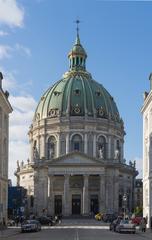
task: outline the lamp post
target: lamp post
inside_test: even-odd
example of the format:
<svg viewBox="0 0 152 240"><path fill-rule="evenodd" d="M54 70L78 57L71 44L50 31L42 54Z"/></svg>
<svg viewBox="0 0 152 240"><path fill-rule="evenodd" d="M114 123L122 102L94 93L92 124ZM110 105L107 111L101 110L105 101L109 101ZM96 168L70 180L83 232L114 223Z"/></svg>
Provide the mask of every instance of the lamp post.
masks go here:
<svg viewBox="0 0 152 240"><path fill-rule="evenodd" d="M126 212L126 208L127 196L125 193L123 196L124 208L124 220L125 218Z"/></svg>

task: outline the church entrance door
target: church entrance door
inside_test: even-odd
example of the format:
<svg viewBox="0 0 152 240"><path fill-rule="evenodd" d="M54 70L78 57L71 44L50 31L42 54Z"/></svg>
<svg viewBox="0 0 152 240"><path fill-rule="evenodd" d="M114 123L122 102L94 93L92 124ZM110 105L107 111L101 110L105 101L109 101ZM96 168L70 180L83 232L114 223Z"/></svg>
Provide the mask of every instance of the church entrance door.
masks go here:
<svg viewBox="0 0 152 240"><path fill-rule="evenodd" d="M94 213L95 214L99 212L99 208L98 195L91 195L90 204L91 206L90 207L91 213Z"/></svg>
<svg viewBox="0 0 152 240"><path fill-rule="evenodd" d="M72 195L72 215L80 215L81 213L81 195L77 194L78 195Z"/></svg>
<svg viewBox="0 0 152 240"><path fill-rule="evenodd" d="M55 215L59 215L62 214L62 195L56 195L55 198L55 204L54 202L55 208Z"/></svg>

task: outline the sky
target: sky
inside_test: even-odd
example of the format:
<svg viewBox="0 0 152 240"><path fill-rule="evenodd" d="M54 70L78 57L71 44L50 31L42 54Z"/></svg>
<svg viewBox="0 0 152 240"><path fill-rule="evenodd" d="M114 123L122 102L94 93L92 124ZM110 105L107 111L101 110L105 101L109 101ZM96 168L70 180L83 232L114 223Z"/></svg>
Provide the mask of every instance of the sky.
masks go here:
<svg viewBox="0 0 152 240"><path fill-rule="evenodd" d="M103 84L113 97L117 104L120 114L124 121L126 134L125 139L125 157L127 161L136 160L140 178L142 175L142 120L141 109L143 102L143 91L150 91L149 75L152 70L152 63L151 59L152 53L152 1L130 1L72 0L0 0L0 71L2 71L4 76L3 83L3 89L9 91L10 95L9 99L14 110L10 117L9 170L9 176L15 185L14 172L16 168L16 160L22 160L26 161L30 154L28 140L28 132L34 113L36 107L42 95L46 89L62 77L63 73L69 69L67 56L74 43L76 35L75 19L80 19L80 34L81 42L85 49L88 55L87 62L87 69L92 75L95 80Z"/></svg>

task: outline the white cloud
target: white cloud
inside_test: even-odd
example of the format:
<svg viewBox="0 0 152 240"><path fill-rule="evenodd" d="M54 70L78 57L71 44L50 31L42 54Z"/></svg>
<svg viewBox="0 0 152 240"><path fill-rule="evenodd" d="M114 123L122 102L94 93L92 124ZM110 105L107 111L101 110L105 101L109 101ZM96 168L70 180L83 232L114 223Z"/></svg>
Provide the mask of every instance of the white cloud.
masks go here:
<svg viewBox="0 0 152 240"><path fill-rule="evenodd" d="M17 43L15 46L15 50L20 52L29 57L31 56L31 50L27 47Z"/></svg>
<svg viewBox="0 0 152 240"><path fill-rule="evenodd" d="M29 145L28 143L24 141L19 140L17 141L10 141L9 146L9 177L12 181L13 185L16 185L16 177L14 175L15 169L16 171L16 165L17 167L16 161L18 160L22 161L23 159L24 161L28 159L29 155L29 150L30 152Z"/></svg>
<svg viewBox="0 0 152 240"><path fill-rule="evenodd" d="M3 67L0 67L0 71L2 71L4 77L3 82L3 89L8 90L11 92L17 92L17 95L10 95L9 100L13 108L13 112L10 115L9 136L9 178L11 178L13 182L14 185L16 183L15 179L14 172L16 168L16 161L18 160L22 161L22 160L26 161L30 156L29 146L28 141L28 133L30 125L31 125L37 103L34 98L26 93L26 87L24 83L20 84L16 81L16 77L17 75L15 71L14 72L10 72L6 71Z"/></svg>
<svg viewBox="0 0 152 240"><path fill-rule="evenodd" d="M3 24L7 25L11 27L21 27L23 26L24 14L24 10L19 5L17 0L0 0L0 24Z"/></svg>
<svg viewBox="0 0 152 240"><path fill-rule="evenodd" d="M28 96L10 96L10 101L13 107L14 107L20 111L23 112L28 112L34 109L35 109L37 103L36 103L35 99L31 96L27 95Z"/></svg>
<svg viewBox="0 0 152 240"><path fill-rule="evenodd" d="M0 58L1 60L5 58L10 58L13 52L16 52L20 54L21 55L30 57L31 55L31 50L27 47L17 43L14 47L13 47L6 45L1 45L0 43Z"/></svg>
<svg viewBox="0 0 152 240"><path fill-rule="evenodd" d="M17 88L17 83L14 76L14 72L9 72L5 70L1 65L0 67L0 72L2 72L3 76L3 80L2 85L4 90L9 90L9 91Z"/></svg>
<svg viewBox="0 0 152 240"><path fill-rule="evenodd" d="M9 35L8 34L8 32L7 32L0 30L0 35L1 37Z"/></svg>
<svg viewBox="0 0 152 240"><path fill-rule="evenodd" d="M12 50L12 48L10 46L6 45L0 45L0 59L9 58L11 57L11 54L10 54Z"/></svg>
<svg viewBox="0 0 152 240"><path fill-rule="evenodd" d="M32 96L13 96L11 95L9 99L10 102L13 108L13 111L11 115L10 113L10 121L9 136L10 140L9 151L9 176L13 181L14 184L15 180L14 173L16 166L16 162L17 160L22 161L22 160L26 161L30 156L29 146L28 141L28 135L29 127L32 122L32 121L34 114L35 109L37 104L35 100Z"/></svg>

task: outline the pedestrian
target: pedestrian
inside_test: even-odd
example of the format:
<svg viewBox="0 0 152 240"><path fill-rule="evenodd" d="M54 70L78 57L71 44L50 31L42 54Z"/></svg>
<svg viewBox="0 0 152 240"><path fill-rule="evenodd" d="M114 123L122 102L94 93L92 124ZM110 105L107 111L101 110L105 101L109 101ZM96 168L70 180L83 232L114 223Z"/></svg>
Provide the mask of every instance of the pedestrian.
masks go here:
<svg viewBox="0 0 152 240"><path fill-rule="evenodd" d="M152 233L152 215L150 218L150 227Z"/></svg>
<svg viewBox="0 0 152 240"><path fill-rule="evenodd" d="M142 232L146 232L146 226L147 222L145 217L143 217L140 224L140 228Z"/></svg>

